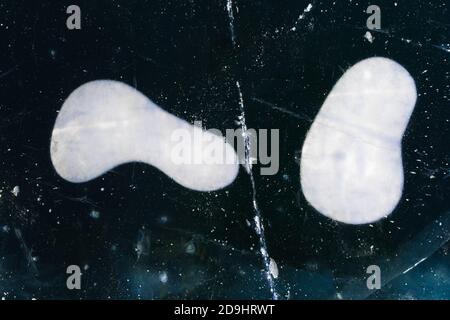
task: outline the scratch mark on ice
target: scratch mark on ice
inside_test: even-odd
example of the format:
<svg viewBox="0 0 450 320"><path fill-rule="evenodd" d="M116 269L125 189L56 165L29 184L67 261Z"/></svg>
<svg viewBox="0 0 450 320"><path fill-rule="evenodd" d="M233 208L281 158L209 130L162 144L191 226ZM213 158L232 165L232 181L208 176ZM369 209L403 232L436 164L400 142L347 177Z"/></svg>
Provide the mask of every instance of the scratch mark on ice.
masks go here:
<svg viewBox="0 0 450 320"><path fill-rule="evenodd" d="M32 255L32 250L30 250L25 241L22 235L21 229L15 228L14 227L14 231L16 236L19 241L24 253L28 266L31 270L34 275L38 275L38 270L36 264Z"/></svg>
<svg viewBox="0 0 450 320"><path fill-rule="evenodd" d="M231 35L231 39L233 47L236 45L235 37L234 22L233 4L233 0L227 0L227 2L226 6L228 14L229 20L229 26Z"/></svg>
<svg viewBox="0 0 450 320"><path fill-rule="evenodd" d="M443 44L439 45L434 44L430 44L425 41L425 42L418 41L413 39L403 37L399 37L392 33L387 30L381 30L373 29L372 32L383 34L387 37L393 39L404 42L404 43L413 45L414 46L423 48L426 47L430 48L430 47L445 51L445 52L450 53L450 43Z"/></svg>
<svg viewBox="0 0 450 320"><path fill-rule="evenodd" d="M306 16L313 8L312 2L311 4L310 2L308 5L299 16L296 21L294 25L291 29L291 31L296 31L297 29L297 27L301 20L303 20Z"/></svg>
<svg viewBox="0 0 450 320"><path fill-rule="evenodd" d="M436 48L442 50L448 53L450 53L450 42L449 44L435 45L432 46Z"/></svg>
<svg viewBox="0 0 450 320"><path fill-rule="evenodd" d="M309 122L312 122L313 120L307 116L296 113L285 108L279 107L272 103L266 101L255 97L251 99L263 105L265 105L269 107L282 113L286 114L290 116L301 120L305 120Z"/></svg>
<svg viewBox="0 0 450 320"><path fill-rule="evenodd" d="M404 271L403 270L403 274L405 274L416 267L421 263L427 259L427 257L423 258L417 262L412 266Z"/></svg>
<svg viewBox="0 0 450 320"><path fill-rule="evenodd" d="M1 79L8 76L10 74L14 72L18 66L17 64L16 66L15 66L4 72L0 74L0 79Z"/></svg>

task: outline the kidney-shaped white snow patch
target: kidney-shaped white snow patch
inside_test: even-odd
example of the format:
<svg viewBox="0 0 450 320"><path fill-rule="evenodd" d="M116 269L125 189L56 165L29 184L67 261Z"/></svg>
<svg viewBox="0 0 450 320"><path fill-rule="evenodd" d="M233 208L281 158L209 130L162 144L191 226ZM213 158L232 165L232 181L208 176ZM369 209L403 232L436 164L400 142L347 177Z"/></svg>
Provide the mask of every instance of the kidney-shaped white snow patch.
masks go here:
<svg viewBox="0 0 450 320"><path fill-rule="evenodd" d="M302 151L300 169L302 190L308 202L318 211L331 219L350 224L361 224L374 222L390 214L396 206L401 198L404 182L401 144L403 135L415 105L417 96L415 83L409 73L399 64L389 59L376 57L364 60L351 67L335 85L322 106L307 135Z"/></svg>

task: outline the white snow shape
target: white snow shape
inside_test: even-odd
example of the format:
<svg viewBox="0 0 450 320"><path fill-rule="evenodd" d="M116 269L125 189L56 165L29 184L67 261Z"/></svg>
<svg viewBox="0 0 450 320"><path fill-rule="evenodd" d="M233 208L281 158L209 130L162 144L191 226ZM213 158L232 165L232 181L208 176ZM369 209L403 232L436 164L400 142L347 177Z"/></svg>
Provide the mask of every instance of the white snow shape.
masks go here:
<svg viewBox="0 0 450 320"><path fill-rule="evenodd" d="M320 213L337 221L349 224L362 224L374 222L392 213L402 196L404 180L402 158L402 138L417 100L416 86L410 74L399 64L387 58L376 57L363 60L349 69L335 85L325 101L308 132L302 149L300 170L302 190L308 202Z"/></svg>
<svg viewBox="0 0 450 320"><path fill-rule="evenodd" d="M237 175L239 166L236 154L232 146L225 142L224 138L193 125L163 110L138 91L124 83L108 80L99 80L84 84L71 93L63 105L56 120L52 134L50 152L53 165L59 175L70 182L81 183L97 178L116 166L129 162L144 162L157 168L184 187L200 191L210 191L222 188L233 182ZM173 152L176 148L180 149L180 141L173 140L173 133L178 132L192 132L200 138L181 146L190 154L194 155L198 161L181 163L173 160ZM226 155L226 159L219 158L225 154L207 154L204 150L221 149Z"/></svg>

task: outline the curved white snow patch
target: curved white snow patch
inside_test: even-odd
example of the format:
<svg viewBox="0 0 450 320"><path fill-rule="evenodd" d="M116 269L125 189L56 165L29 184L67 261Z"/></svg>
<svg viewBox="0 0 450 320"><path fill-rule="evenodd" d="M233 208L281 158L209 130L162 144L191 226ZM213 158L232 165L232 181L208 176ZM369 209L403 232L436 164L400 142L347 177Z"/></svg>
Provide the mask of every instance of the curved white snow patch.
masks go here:
<svg viewBox="0 0 450 320"><path fill-rule="evenodd" d="M100 176L111 169L121 164L135 161L144 162L157 168L183 186L194 190L210 191L222 188L232 183L237 175L239 167L236 153L224 138L193 125L163 110L138 91L124 83L107 80L99 80L84 84L71 93L63 105L56 120L52 135L50 152L53 166L60 176L69 181L79 183L88 181ZM180 155L174 156L178 150Z"/></svg>

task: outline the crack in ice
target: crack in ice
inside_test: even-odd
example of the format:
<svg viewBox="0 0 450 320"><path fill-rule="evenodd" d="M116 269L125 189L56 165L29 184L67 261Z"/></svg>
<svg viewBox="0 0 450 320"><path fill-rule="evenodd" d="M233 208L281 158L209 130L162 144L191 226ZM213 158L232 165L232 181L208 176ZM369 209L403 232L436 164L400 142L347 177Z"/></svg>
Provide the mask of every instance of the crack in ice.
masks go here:
<svg viewBox="0 0 450 320"><path fill-rule="evenodd" d="M274 260L269 255L265 235L264 226L262 222L262 215L257 202L257 195L255 179L252 171L251 146L251 141L247 129L245 113L245 109L243 97L240 82L236 80L236 86L239 94L240 120L245 149L245 168L250 178L252 190L252 201L254 213L254 229L259 239L260 251L263 259L264 267L264 271L274 300L278 300L278 294L275 288L274 278L278 276L278 270L276 273L272 271L274 268Z"/></svg>
<svg viewBox="0 0 450 320"><path fill-rule="evenodd" d="M233 0L227 0L227 2L226 6L229 19L229 26L231 35L231 39L233 47L236 45L235 39L234 22L233 4Z"/></svg>
<svg viewBox="0 0 450 320"><path fill-rule="evenodd" d="M242 136L244 140L244 161L245 159L244 167L250 178L252 193L252 203L254 214L253 221L254 219L254 230L259 239L260 252L263 258L264 270L273 300L278 300L279 296L275 288L274 278L278 276L278 271L274 273L274 260L270 258L267 248L267 246L261 212L257 202L257 196L256 185L252 169L253 160L251 157L251 142L246 122L244 101L240 83L238 79L236 82L236 87L238 92L240 113L239 119L242 132ZM236 48L236 41L234 24L235 16L234 18L233 7L234 7L233 0L227 0L226 7L228 15L231 38L233 48Z"/></svg>

